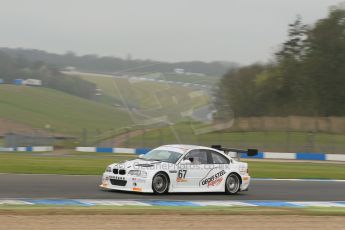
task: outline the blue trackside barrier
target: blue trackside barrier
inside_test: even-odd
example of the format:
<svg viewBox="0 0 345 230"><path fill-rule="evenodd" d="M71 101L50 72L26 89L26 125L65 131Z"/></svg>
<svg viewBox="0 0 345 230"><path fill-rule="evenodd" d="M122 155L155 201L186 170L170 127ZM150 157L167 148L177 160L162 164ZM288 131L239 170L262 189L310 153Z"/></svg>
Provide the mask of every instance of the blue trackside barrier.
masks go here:
<svg viewBox="0 0 345 230"><path fill-rule="evenodd" d="M0 152L47 152L55 150L53 146L28 146L26 147L9 147L3 148L5 147L0 147Z"/></svg>
<svg viewBox="0 0 345 230"><path fill-rule="evenodd" d="M256 156L248 156L247 153L241 153L240 158L244 158L255 159L264 159L264 154L263 152L259 152Z"/></svg>
<svg viewBox="0 0 345 230"><path fill-rule="evenodd" d="M32 147L28 147L25 149L29 152L32 152L33 148Z"/></svg>
<svg viewBox="0 0 345 230"><path fill-rule="evenodd" d="M240 157L247 159L272 159L301 160L324 161L345 161L345 154L336 154L314 153L307 153L303 152L293 153L268 152L260 152L255 156L249 156L245 153L242 153ZM136 155L145 154L152 149L148 148L122 148L100 147L78 147L74 150L81 152L99 152L108 153L131 154L138 154ZM29 146L25 147L0 147L0 152L48 152L54 150L54 146Z"/></svg>
<svg viewBox="0 0 345 230"><path fill-rule="evenodd" d="M108 148L100 147L102 148L97 147L96 150L96 152L100 152L111 153L113 152L113 148Z"/></svg>
<svg viewBox="0 0 345 230"><path fill-rule="evenodd" d="M140 155L141 154L145 154L151 150L152 149L146 148L137 148L139 149L135 149L135 153Z"/></svg>
<svg viewBox="0 0 345 230"><path fill-rule="evenodd" d="M249 156L245 153L241 153L240 157L247 159L271 159L294 160L303 160L324 161L345 161L345 154L335 154L313 153L305 153L301 152L295 153L268 152L267 152L260 152L255 156ZM124 154L122 153L131 154L138 154L136 155L145 154L152 149L146 148L113 148L91 147L78 147L74 150L81 152L96 152L113 153L117 153Z"/></svg>
<svg viewBox="0 0 345 230"><path fill-rule="evenodd" d="M136 154L140 155L141 154L145 154L151 150L152 149L146 148L135 148L137 149L131 148L119 148L101 147L78 147L77 146L76 151L85 152L90 152L109 153L123 153Z"/></svg>
<svg viewBox="0 0 345 230"><path fill-rule="evenodd" d="M326 160L326 154L320 153L296 153L296 159L299 160L318 160L322 161Z"/></svg>

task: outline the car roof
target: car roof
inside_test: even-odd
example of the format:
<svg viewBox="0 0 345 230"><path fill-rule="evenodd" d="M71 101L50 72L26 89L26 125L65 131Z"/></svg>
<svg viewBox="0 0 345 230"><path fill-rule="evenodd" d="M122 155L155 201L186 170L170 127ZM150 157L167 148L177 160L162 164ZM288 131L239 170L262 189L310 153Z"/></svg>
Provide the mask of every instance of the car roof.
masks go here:
<svg viewBox="0 0 345 230"><path fill-rule="evenodd" d="M193 149L208 149L215 150L215 149L208 147L196 145L179 144L171 144L167 145L159 146L161 147L165 147L170 148L179 149L180 151L187 152Z"/></svg>

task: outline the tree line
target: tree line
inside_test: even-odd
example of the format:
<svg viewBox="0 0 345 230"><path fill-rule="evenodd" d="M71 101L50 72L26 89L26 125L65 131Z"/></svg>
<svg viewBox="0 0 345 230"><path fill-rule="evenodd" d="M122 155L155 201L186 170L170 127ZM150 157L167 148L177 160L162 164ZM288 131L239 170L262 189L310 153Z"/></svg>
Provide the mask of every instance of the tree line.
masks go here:
<svg viewBox="0 0 345 230"><path fill-rule="evenodd" d="M57 68L52 67L41 61L32 62L20 56L16 57L13 57L6 53L0 50L0 77L5 83L10 84L16 79L26 79L30 78L42 80L44 86L50 88L65 92L70 94L89 99L91 99L95 96L96 86L94 83L89 82L77 77L71 77L63 74L59 72Z"/></svg>
<svg viewBox="0 0 345 230"><path fill-rule="evenodd" d="M87 72L107 73L130 74L139 74L156 72L167 73L173 73L175 68L183 68L186 72L201 73L210 76L222 76L231 68L232 68L238 65L232 62L223 62L217 61L208 63L199 61L168 63L170 62L161 62L150 60L144 60L128 58L124 59L116 57L106 56L93 55L95 54L79 56L70 51L63 55L45 52L40 50L24 49L0 48L0 49L13 57L23 57L33 62L43 61L57 68L62 69L67 66L71 66L75 67L79 70Z"/></svg>
<svg viewBox="0 0 345 230"><path fill-rule="evenodd" d="M272 62L267 64L255 64L231 70L223 76L217 95L217 103L219 114L232 110L237 116L247 117L252 116L282 116L291 115L314 116L345 116L345 10L338 9L330 11L328 17L319 20L312 26L303 24L299 16L289 27L287 41L282 44L279 50L275 54Z"/></svg>

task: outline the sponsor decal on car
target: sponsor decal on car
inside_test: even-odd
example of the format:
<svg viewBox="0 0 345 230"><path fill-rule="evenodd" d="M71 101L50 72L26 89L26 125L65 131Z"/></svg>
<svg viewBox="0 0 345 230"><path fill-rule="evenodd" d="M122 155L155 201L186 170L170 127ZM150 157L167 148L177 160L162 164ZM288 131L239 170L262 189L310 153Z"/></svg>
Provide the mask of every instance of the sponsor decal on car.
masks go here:
<svg viewBox="0 0 345 230"><path fill-rule="evenodd" d="M112 179L121 180L125 180L125 177L117 176L111 176L108 178Z"/></svg>
<svg viewBox="0 0 345 230"><path fill-rule="evenodd" d="M189 180L182 178L178 178L177 177L176 182L187 182Z"/></svg>
<svg viewBox="0 0 345 230"><path fill-rule="evenodd" d="M176 182L186 182L189 180L185 179L187 172L187 170L178 170L178 174L176 180Z"/></svg>
<svg viewBox="0 0 345 230"><path fill-rule="evenodd" d="M142 189L143 188L133 187L133 189L131 190L136 191L140 191L141 193Z"/></svg>
<svg viewBox="0 0 345 230"><path fill-rule="evenodd" d="M211 186L215 186L221 183L223 179L223 177L220 177L212 181L208 182L208 187Z"/></svg>
<svg viewBox="0 0 345 230"><path fill-rule="evenodd" d="M139 182L145 182L145 180L141 178L132 178L132 181Z"/></svg>
<svg viewBox="0 0 345 230"><path fill-rule="evenodd" d="M212 169L212 170L208 171L210 172L206 175L206 177L201 180L199 184L200 186L204 186L207 185L207 187L211 186L215 186L219 184L223 181L223 177L226 173L225 170L222 170L215 173L212 173L212 171L216 171Z"/></svg>

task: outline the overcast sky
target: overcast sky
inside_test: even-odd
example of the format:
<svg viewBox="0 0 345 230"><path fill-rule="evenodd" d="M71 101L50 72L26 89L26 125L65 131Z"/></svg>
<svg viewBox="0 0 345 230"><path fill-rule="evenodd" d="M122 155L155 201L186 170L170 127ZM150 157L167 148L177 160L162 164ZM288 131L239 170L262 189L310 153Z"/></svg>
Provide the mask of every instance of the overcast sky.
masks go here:
<svg viewBox="0 0 345 230"><path fill-rule="evenodd" d="M41 49L51 52L64 53L69 50L74 51L78 54L94 54L124 57L129 53L135 58L168 61L184 61L193 60L212 61L216 60L233 61L244 64L268 60L279 44L286 39L287 32L287 25L293 21L297 14L301 15L305 23L310 24L327 15L329 6L336 4L345 0L2 0L1 0L0 1L0 47L17 47Z"/></svg>

